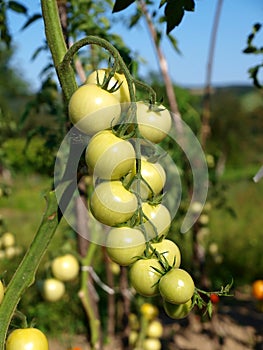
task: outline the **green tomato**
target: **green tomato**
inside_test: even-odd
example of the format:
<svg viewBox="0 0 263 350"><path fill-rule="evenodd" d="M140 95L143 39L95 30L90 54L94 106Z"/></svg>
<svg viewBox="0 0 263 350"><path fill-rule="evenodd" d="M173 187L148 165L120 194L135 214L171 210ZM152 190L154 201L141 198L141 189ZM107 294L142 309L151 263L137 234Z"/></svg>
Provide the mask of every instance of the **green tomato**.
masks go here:
<svg viewBox="0 0 263 350"><path fill-rule="evenodd" d="M137 103L137 119L139 130L142 136L150 141L154 143L158 143L162 141L167 135L171 128L172 124L171 114L164 106L160 106L160 111L154 111L154 109L149 108L149 105L145 103L141 101Z"/></svg>
<svg viewBox="0 0 263 350"><path fill-rule="evenodd" d="M117 124L121 113L121 107L117 98L113 95L105 90L94 84L87 84L81 86L74 92L69 101L68 110L70 120L77 128L88 135L92 135L104 129L108 129Z"/></svg>
<svg viewBox="0 0 263 350"><path fill-rule="evenodd" d="M4 287L2 282L0 279L0 305L4 297Z"/></svg>
<svg viewBox="0 0 263 350"><path fill-rule="evenodd" d="M150 322L147 328L147 336L151 338L161 338L163 334L163 328L162 323L158 320L154 320Z"/></svg>
<svg viewBox="0 0 263 350"><path fill-rule="evenodd" d="M180 250L176 244L172 241L168 239L163 239L163 240L157 243L151 243L152 248L154 249L166 259L169 265L175 267L173 268L177 268L180 266L181 260L181 255Z"/></svg>
<svg viewBox="0 0 263 350"><path fill-rule="evenodd" d="M138 257L142 255L146 247L145 243L145 239L143 233L139 230L135 228L125 227L117 227L119 228L114 228L109 231L106 242L106 250L110 258L115 262L122 266L127 266L134 262Z"/></svg>
<svg viewBox="0 0 263 350"><path fill-rule="evenodd" d="M106 181L97 185L94 190L90 200L90 208L93 215L97 220L106 225L111 226L116 226L119 224L124 223L128 220L133 216L137 209L137 200L136 196L125 188L120 181Z"/></svg>
<svg viewBox="0 0 263 350"><path fill-rule="evenodd" d="M13 233L9 232L6 232L2 235L1 240L2 244L4 248L10 247L15 245L15 237Z"/></svg>
<svg viewBox="0 0 263 350"><path fill-rule="evenodd" d="M44 279L43 286L43 291L42 291L44 299L49 302L55 302L61 299L65 293L65 286L63 282L57 279L53 278L49 278L45 280Z"/></svg>
<svg viewBox="0 0 263 350"><path fill-rule="evenodd" d="M143 317L150 321L157 317L159 313L159 312L158 308L154 305L150 303L143 303L140 308L140 311Z"/></svg>
<svg viewBox="0 0 263 350"><path fill-rule="evenodd" d="M193 280L190 274L186 271L182 269L176 268L172 268L174 269L169 270L166 274L161 277L159 284L159 289L160 293L165 300L171 303L178 304L183 304L187 302L187 301L191 299L194 293L195 287Z"/></svg>
<svg viewBox="0 0 263 350"><path fill-rule="evenodd" d="M85 157L87 165L92 169L95 175L103 179L119 179L128 173L133 167L134 162L135 158L135 152L133 147L130 142L122 139L114 135L112 131L108 130L104 130L94 135L91 139L87 147Z"/></svg>
<svg viewBox="0 0 263 350"><path fill-rule="evenodd" d="M56 257L52 262L51 267L51 269L54 276L54 277L64 282L66 281L70 281L74 279L78 276L79 272L79 263L77 259L74 255L70 254L66 254L64 255Z"/></svg>
<svg viewBox="0 0 263 350"><path fill-rule="evenodd" d="M122 108L126 106L127 108L127 106L130 101L130 97L128 85L127 81L124 74L115 72L108 85L108 89L110 89L116 86L116 85L120 87L112 93L118 100L121 104ZM102 84L104 80L105 76L106 76L110 73L110 69L106 68L102 68L92 72L87 78L85 83L88 84Z"/></svg>
<svg viewBox="0 0 263 350"><path fill-rule="evenodd" d="M161 274L155 269L162 271L162 267L157 259L152 258L150 259L141 259L132 264L129 273L130 278L130 282L132 286L139 294L147 297L154 296L159 294L158 285L159 279L161 278Z"/></svg>
<svg viewBox="0 0 263 350"><path fill-rule="evenodd" d="M161 344L160 340L156 338L146 338L143 342L143 350L161 350L162 345Z"/></svg>
<svg viewBox="0 0 263 350"><path fill-rule="evenodd" d="M147 236L148 239L152 239L157 237L166 236L169 230L171 223L171 218L169 210L162 204L154 205L150 205L149 203L145 202L142 205L142 209L144 214L145 214L149 221L145 221L144 226Z"/></svg>
<svg viewBox="0 0 263 350"><path fill-rule="evenodd" d="M141 175L144 180L134 180L131 186L131 190L132 188L135 192L137 188L137 181L140 181L140 195L142 199L147 199L155 195L159 194L162 190L165 184L166 180L166 175L164 170L162 166L158 163L152 163L143 158L141 160ZM129 174L127 176L125 180L126 183L130 181L135 176L136 172L136 163L134 163L133 171Z"/></svg>
<svg viewBox="0 0 263 350"><path fill-rule="evenodd" d="M6 343L6 350L49 350L48 341L45 335L39 330L35 328L25 328L23 329L17 329L11 332L8 337Z"/></svg>
<svg viewBox="0 0 263 350"><path fill-rule="evenodd" d="M192 308L192 301L191 299L186 302L187 303L179 304L174 304L169 302L165 300L163 300L163 306L165 311L167 315L168 316L173 319L181 319L187 317L190 312L191 312Z"/></svg>

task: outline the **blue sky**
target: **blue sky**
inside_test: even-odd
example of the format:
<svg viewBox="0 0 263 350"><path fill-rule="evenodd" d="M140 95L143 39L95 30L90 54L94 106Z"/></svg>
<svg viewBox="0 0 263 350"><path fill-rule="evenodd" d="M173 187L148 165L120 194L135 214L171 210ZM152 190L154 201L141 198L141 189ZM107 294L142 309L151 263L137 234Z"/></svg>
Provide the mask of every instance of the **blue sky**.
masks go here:
<svg viewBox="0 0 263 350"><path fill-rule="evenodd" d="M240 1L224 0L221 15L215 53L215 58L212 75L212 85L239 84L251 84L247 71L249 67L259 63L262 58L252 55L246 55L242 53L246 43L246 39L254 23L262 21L263 15L263 0L244 0ZM182 86L203 86L205 78L210 37L216 6L218 0L196 0L196 8L194 13L187 12L180 26L175 29L172 33L177 39L182 54L178 55L171 46L168 40L164 39L162 43L162 48L168 62L169 71L173 81ZM31 61L31 57L36 48L44 43L44 30L42 21L37 22L24 31L20 31L23 21L22 17L12 13L9 19L11 29L15 39L16 53L12 63L17 66L26 80L30 82L33 89L37 89L40 84L39 74L47 62L46 53L40 54L35 61ZM158 71L158 63L147 29L142 21L137 29L128 30L119 24L114 27L116 33L123 33L125 43L148 62L140 66L140 73L145 76L148 71ZM19 0L28 6L31 14L39 12L40 4L38 0ZM129 9L120 15L125 16L132 13L135 5L131 5ZM263 40L263 29L256 40L261 47ZM114 19L121 13L109 15Z"/></svg>

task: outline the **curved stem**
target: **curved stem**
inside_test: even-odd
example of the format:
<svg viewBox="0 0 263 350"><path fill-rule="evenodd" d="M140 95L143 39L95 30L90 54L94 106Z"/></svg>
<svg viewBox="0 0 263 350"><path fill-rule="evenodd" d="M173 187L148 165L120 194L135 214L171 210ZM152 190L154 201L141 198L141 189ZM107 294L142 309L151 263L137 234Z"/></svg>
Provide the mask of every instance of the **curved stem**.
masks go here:
<svg viewBox="0 0 263 350"><path fill-rule="evenodd" d="M47 200L47 208L38 231L32 243L11 280L8 285L1 305L0 306L0 349L4 350L5 340L8 328L14 313L19 302L26 289L34 283L35 278L35 274L38 268L40 262L46 251L59 223L57 212L57 201L55 192L51 192L46 196Z"/></svg>

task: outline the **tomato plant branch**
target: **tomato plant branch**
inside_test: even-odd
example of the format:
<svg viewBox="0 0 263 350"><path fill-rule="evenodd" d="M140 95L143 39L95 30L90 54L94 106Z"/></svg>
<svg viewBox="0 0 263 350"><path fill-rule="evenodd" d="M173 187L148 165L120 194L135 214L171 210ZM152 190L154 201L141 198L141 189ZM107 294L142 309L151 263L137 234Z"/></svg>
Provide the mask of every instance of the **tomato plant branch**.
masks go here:
<svg viewBox="0 0 263 350"><path fill-rule="evenodd" d="M90 341L91 345L91 349L94 350L99 348L100 325L100 321L96 315L93 308L87 281L89 280L90 276L90 271L87 267L91 266L92 260L96 252L97 246L95 243L91 242L90 241L86 256L82 259L81 280L81 287L79 293L79 297L82 303L84 309L89 319L90 331L91 337Z"/></svg>
<svg viewBox="0 0 263 350"><path fill-rule="evenodd" d="M61 61L62 61L67 49L59 17L57 4L56 0L41 0L41 5L45 28L45 33L48 45L50 49L52 57L57 74L59 80L67 103L73 92L77 89L77 85L74 70L70 64L65 71L62 67L59 69Z"/></svg>
<svg viewBox="0 0 263 350"><path fill-rule="evenodd" d="M19 302L26 289L34 283L36 271L37 271L39 264L46 251L59 223L57 212L57 201L55 192L49 192L46 197L47 201L47 207L40 226L32 243L8 285L1 305L0 306L0 349L4 350L5 340L9 325Z"/></svg>

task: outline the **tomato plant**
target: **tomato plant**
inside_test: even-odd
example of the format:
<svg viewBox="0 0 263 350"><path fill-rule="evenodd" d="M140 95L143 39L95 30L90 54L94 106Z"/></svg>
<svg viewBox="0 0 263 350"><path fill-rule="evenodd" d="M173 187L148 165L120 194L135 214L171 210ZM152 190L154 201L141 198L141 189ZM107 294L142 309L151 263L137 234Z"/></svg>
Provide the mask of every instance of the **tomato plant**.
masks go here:
<svg viewBox="0 0 263 350"><path fill-rule="evenodd" d="M254 297L258 300L263 300L263 280L257 280L253 282L252 287L252 293Z"/></svg>
<svg viewBox="0 0 263 350"><path fill-rule="evenodd" d="M122 181L106 181L97 185L94 190L90 200L90 205L91 211L95 218L102 223L109 226L116 226L119 224L124 223L128 220L133 216L137 209L137 200L136 195L125 189L121 182Z"/></svg>
<svg viewBox="0 0 263 350"><path fill-rule="evenodd" d="M42 290L43 296L46 301L53 302L60 300L63 296L65 292L65 286L63 282L57 279L53 278L47 278L43 283L43 292Z"/></svg>
<svg viewBox="0 0 263 350"><path fill-rule="evenodd" d="M140 101L141 102L137 102L137 121L140 132L143 137L154 143L158 143L162 141L166 137L170 130L172 125L172 121L170 113L163 105L157 106L152 106Z"/></svg>
<svg viewBox="0 0 263 350"><path fill-rule="evenodd" d="M42 333L39 329L33 328L25 328L23 329L17 329L11 332L8 337L6 343L6 350L48 350L49 348L47 339L43 332Z"/></svg>
<svg viewBox="0 0 263 350"><path fill-rule="evenodd" d="M127 266L134 262L136 259L142 255L145 249L145 239L143 233L139 230L135 228L131 228L126 226L122 227L114 228L110 230L107 236L106 245L106 249L109 256L113 261L123 266Z"/></svg>
<svg viewBox="0 0 263 350"><path fill-rule="evenodd" d="M154 296L159 294L158 285L159 280L162 275L155 269L162 271L162 267L157 259L152 258L150 259L140 259L133 263L130 269L129 274L130 278L130 282L134 289L140 294L144 296Z"/></svg>
<svg viewBox="0 0 263 350"><path fill-rule="evenodd" d="M64 254L66 255L59 256L54 259L51 264L51 269L54 276L56 278L61 281L70 281L74 279L78 276L79 272L79 263L77 259L74 255L70 254Z"/></svg>
<svg viewBox="0 0 263 350"><path fill-rule="evenodd" d="M164 239L159 242L155 243L151 243L151 247L157 252L165 258L169 265L175 267L173 268L177 268L180 266L181 260L181 255L179 247L172 241L168 239Z"/></svg>
<svg viewBox="0 0 263 350"><path fill-rule="evenodd" d="M192 278L188 272L182 269L176 268L172 268L171 270L164 274L160 280L159 285L159 289L160 293L165 300L171 303L178 304L183 304L190 300L194 294L195 286Z"/></svg>
<svg viewBox="0 0 263 350"><path fill-rule="evenodd" d="M121 107L119 101L114 95L94 84L86 84L79 87L72 95L68 107L68 111L71 122L79 129L83 132L89 135L92 135L102 130L110 128L118 122L121 111Z"/></svg>
<svg viewBox="0 0 263 350"><path fill-rule="evenodd" d="M187 315L191 312L192 308L192 301L191 299L186 302L181 304L177 304L171 303L166 300L163 300L163 306L165 311L167 315L168 316L173 319L181 319L187 317Z"/></svg>
<svg viewBox="0 0 263 350"><path fill-rule="evenodd" d="M135 152L133 147L130 142L122 139L114 135L112 131L108 130L104 130L94 135L91 139L86 149L85 159L87 164L93 171L95 176L105 179L119 179L128 173L133 167L134 162L135 158Z"/></svg>
<svg viewBox="0 0 263 350"><path fill-rule="evenodd" d="M115 72L113 76L110 80L107 87L108 90L112 89L114 90L112 93L118 100L121 104L122 107L127 105L130 101L130 97L127 80L126 79L124 74ZM102 68L95 71L94 71L88 75L85 83L88 84L98 84L99 86L103 85L104 80L107 78L110 72L110 69L106 68Z"/></svg>

